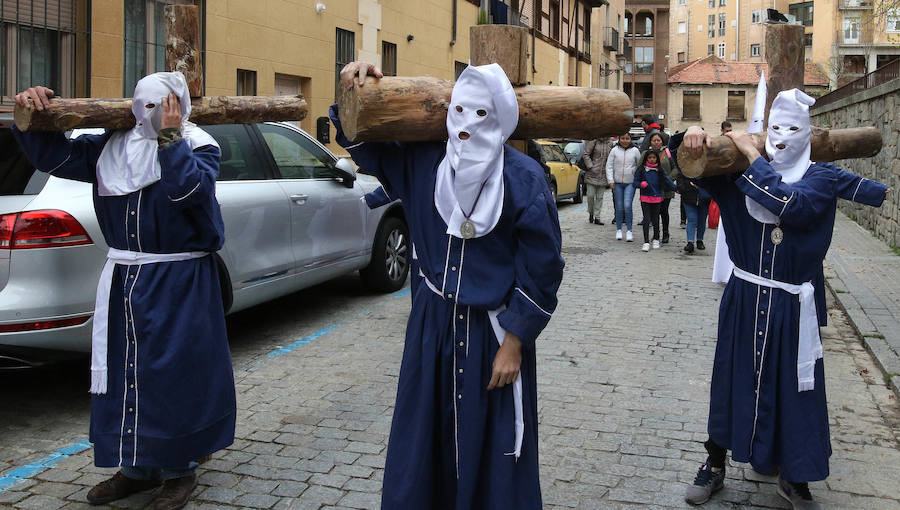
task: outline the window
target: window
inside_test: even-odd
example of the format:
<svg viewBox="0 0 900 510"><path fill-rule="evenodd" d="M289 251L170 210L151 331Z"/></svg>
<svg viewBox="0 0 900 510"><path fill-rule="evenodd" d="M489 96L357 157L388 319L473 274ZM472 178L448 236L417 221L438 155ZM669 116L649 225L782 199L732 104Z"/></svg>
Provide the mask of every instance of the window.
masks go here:
<svg viewBox="0 0 900 510"><path fill-rule="evenodd" d="M678 0L678 5L686 5L686 0Z"/></svg>
<svg viewBox="0 0 900 510"><path fill-rule="evenodd" d="M649 74L653 72L654 52L654 47L650 46L640 46L634 48L634 72L636 73Z"/></svg>
<svg viewBox="0 0 900 510"><path fill-rule="evenodd" d="M860 41L860 17L856 16L845 16L843 19L843 35L844 43L853 44L858 44Z"/></svg>
<svg viewBox="0 0 900 510"><path fill-rule="evenodd" d="M455 78L453 79L458 79L461 74L468 66L468 64L462 62L456 61L455 62Z"/></svg>
<svg viewBox="0 0 900 510"><path fill-rule="evenodd" d="M707 47L707 54L710 55L714 54L715 52L715 48L714 44L708 44Z"/></svg>
<svg viewBox="0 0 900 510"><path fill-rule="evenodd" d="M751 44L750 47L750 55L753 57L757 57L761 56L761 45L759 44Z"/></svg>
<svg viewBox="0 0 900 510"><path fill-rule="evenodd" d="M623 31L626 36L631 35L631 32L632 18L630 14L626 14L625 18L624 19L624 29Z"/></svg>
<svg viewBox="0 0 900 510"><path fill-rule="evenodd" d="M286 127L268 124L256 124L262 135L272 155L282 179L299 179L336 178L337 174L329 163L330 159L320 147L299 133Z"/></svg>
<svg viewBox="0 0 900 510"><path fill-rule="evenodd" d="M714 38L715 36L715 30L716 18L714 14L710 14L708 17L708 37L710 38Z"/></svg>
<svg viewBox="0 0 900 510"><path fill-rule="evenodd" d="M700 91L688 90L683 91L682 106L682 120L700 120Z"/></svg>
<svg viewBox="0 0 900 510"><path fill-rule="evenodd" d="M335 49L335 99L340 95L340 72L345 65L355 60L355 33L351 31L336 28Z"/></svg>
<svg viewBox="0 0 900 510"><path fill-rule="evenodd" d="M744 120L745 116L745 91L737 91L729 90L728 93L727 120Z"/></svg>
<svg viewBox="0 0 900 510"><path fill-rule="evenodd" d="M256 71L252 70L237 69L236 92L237 96L255 96L257 92L257 75Z"/></svg>
<svg viewBox="0 0 900 510"><path fill-rule="evenodd" d="M645 18L645 30L644 35L648 36L652 36L653 34L653 19L649 16Z"/></svg>
<svg viewBox="0 0 900 510"><path fill-rule="evenodd" d="M791 4L789 6L789 14L794 15L799 23L805 26L813 26L813 4L812 0L807 2Z"/></svg>
<svg viewBox="0 0 900 510"><path fill-rule="evenodd" d="M204 126L203 129L213 137L220 147L221 154L220 159L218 181L255 180L266 180L264 159L259 153L247 131L251 127L237 124L230 125L216 125Z"/></svg>
<svg viewBox="0 0 900 510"><path fill-rule="evenodd" d="M721 38L721 36L725 36L726 32L726 13L719 13L718 18L718 34Z"/></svg>
<svg viewBox="0 0 900 510"><path fill-rule="evenodd" d="M715 8L715 0L709 0L708 2L708 6L710 9Z"/></svg>
<svg viewBox="0 0 900 510"><path fill-rule="evenodd" d="M813 41L813 34L811 33L806 33L808 34L804 34L804 46L807 47L812 47Z"/></svg>
<svg viewBox="0 0 900 510"><path fill-rule="evenodd" d="M686 53L684 52L678 52L677 55L677 61L678 63L682 63L686 62Z"/></svg>
<svg viewBox="0 0 900 510"><path fill-rule="evenodd" d="M382 43L382 64L381 69L384 76L397 76L397 44L384 41Z"/></svg>
<svg viewBox="0 0 900 510"><path fill-rule="evenodd" d="M900 9L891 9L887 11L886 24L886 33L900 33Z"/></svg>
<svg viewBox="0 0 900 510"><path fill-rule="evenodd" d="M719 5L720 7L728 5L726 4L727 0L719 0Z"/></svg>
<svg viewBox="0 0 900 510"><path fill-rule="evenodd" d="M686 22L678 22L677 29L679 34L685 34L686 32Z"/></svg>
<svg viewBox="0 0 900 510"><path fill-rule="evenodd" d="M753 10L751 13L751 23L753 24L757 24L761 23L761 11L759 10Z"/></svg>
<svg viewBox="0 0 900 510"><path fill-rule="evenodd" d="M560 4L558 0L551 0L549 5L550 21L550 37L553 39L558 41L560 38Z"/></svg>
<svg viewBox="0 0 900 510"><path fill-rule="evenodd" d="M719 58L725 58L726 47L725 43L719 43L718 46L718 54L717 54Z"/></svg>
<svg viewBox="0 0 900 510"><path fill-rule="evenodd" d="M171 4L173 0L125 0L125 36L124 69L122 84L123 94L130 98L138 81L149 74L166 70L166 23L164 15L165 4Z"/></svg>

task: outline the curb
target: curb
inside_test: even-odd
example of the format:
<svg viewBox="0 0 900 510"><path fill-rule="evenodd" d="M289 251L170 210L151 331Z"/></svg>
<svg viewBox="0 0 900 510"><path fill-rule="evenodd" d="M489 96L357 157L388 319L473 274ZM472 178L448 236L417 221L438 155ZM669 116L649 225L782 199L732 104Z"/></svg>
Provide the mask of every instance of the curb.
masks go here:
<svg viewBox="0 0 900 510"><path fill-rule="evenodd" d="M862 340L865 347L872 355L881 371L887 385L894 393L896 397L900 399L900 357L890 347L885 340L884 336L869 318L865 311L848 290L845 283L833 268L829 271L832 278L826 276L825 283L835 300L848 317L851 325ZM896 374L888 380L887 374ZM834 285L835 280L841 285Z"/></svg>

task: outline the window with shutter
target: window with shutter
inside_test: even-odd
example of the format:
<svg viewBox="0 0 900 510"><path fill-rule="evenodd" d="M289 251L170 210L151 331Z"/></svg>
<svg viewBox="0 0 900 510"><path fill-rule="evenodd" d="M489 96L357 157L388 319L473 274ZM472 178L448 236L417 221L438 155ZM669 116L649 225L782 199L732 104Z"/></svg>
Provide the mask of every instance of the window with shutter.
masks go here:
<svg viewBox="0 0 900 510"><path fill-rule="evenodd" d="M682 116L682 120L700 120L700 90L685 90L683 93Z"/></svg>

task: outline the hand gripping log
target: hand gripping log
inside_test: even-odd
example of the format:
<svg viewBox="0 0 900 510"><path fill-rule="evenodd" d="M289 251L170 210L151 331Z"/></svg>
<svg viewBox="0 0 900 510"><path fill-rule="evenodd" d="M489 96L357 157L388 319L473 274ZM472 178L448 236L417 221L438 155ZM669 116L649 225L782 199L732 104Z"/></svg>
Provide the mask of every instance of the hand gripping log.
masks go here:
<svg viewBox="0 0 900 510"><path fill-rule="evenodd" d="M379 79L368 77L364 86L342 90L338 100L340 117L345 135L352 141L438 141L447 139L446 119L453 85L450 81L429 77L387 77ZM633 118L632 103L622 91L582 87L524 86L515 88L519 106L519 124L511 139L552 138L593 139L622 134L630 128Z"/></svg>
<svg viewBox="0 0 900 510"><path fill-rule="evenodd" d="M870 157L875 155L882 149L882 139L879 130L873 127L867 127L829 130L812 126L810 160L820 162L828 162L843 159ZM705 148L699 157L695 158L685 151L678 151L678 162L683 174L690 178L698 178L742 172L748 168L751 162L740 152L730 138L723 136L712 137L711 146ZM766 133L756 133L751 135L755 139L755 144L761 155L765 156Z"/></svg>
<svg viewBox="0 0 900 510"><path fill-rule="evenodd" d="M70 129L91 127L111 129L126 129L135 126L135 120L131 111L132 99L104 99L82 98L74 99L52 98L49 107L41 111L16 105L14 112L15 125L22 131L65 131ZM192 99L192 112L189 120L199 125L224 124L248 124L266 121L300 121L308 115L308 105L302 96L210 96Z"/></svg>

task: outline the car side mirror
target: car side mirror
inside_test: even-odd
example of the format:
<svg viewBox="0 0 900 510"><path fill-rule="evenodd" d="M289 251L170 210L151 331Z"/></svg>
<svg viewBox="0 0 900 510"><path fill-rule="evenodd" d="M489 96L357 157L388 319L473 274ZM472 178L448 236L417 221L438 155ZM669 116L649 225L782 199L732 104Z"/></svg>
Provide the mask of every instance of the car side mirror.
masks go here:
<svg viewBox="0 0 900 510"><path fill-rule="evenodd" d="M571 156L569 161L571 165L577 165L577 158Z"/></svg>
<svg viewBox="0 0 900 510"><path fill-rule="evenodd" d="M335 167L338 174L342 180L344 185L349 188L352 188L354 183L357 178L355 170L351 161L347 158L340 158L336 163Z"/></svg>

